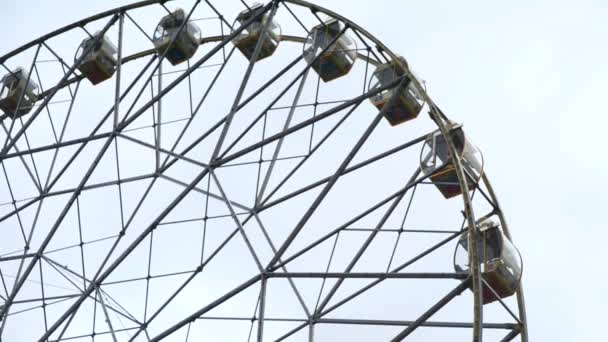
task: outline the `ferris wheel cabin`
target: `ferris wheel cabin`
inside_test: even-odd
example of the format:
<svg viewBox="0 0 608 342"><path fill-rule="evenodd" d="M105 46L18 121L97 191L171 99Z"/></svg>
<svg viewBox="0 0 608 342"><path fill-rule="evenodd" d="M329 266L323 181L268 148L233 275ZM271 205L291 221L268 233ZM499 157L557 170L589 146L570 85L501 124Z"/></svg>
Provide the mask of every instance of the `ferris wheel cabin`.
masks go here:
<svg viewBox="0 0 608 342"><path fill-rule="evenodd" d="M37 100L36 90L38 86L24 70L23 68L19 68L4 76L0 81L0 108L9 116L14 119L29 113Z"/></svg>
<svg viewBox="0 0 608 342"><path fill-rule="evenodd" d="M340 35L344 25L336 19L332 19L314 27L307 38L304 47L304 58L312 67L325 83L343 76L347 74L351 69L357 57L355 41L345 34Z"/></svg>
<svg viewBox="0 0 608 342"><path fill-rule="evenodd" d="M84 39L80 45L75 56L75 61L82 57L85 52L86 54L77 69L94 85L98 84L112 77L115 71L117 63L115 55L117 51L116 48L106 36L100 37L96 35L91 37Z"/></svg>
<svg viewBox="0 0 608 342"><path fill-rule="evenodd" d="M200 31L198 27L190 21L186 22L186 17L185 12L181 9L177 9L172 13L162 18L157 27L154 34L153 42L159 56L166 52L166 57L172 65L177 65L189 59L194 55L198 48L200 40Z"/></svg>
<svg viewBox="0 0 608 342"><path fill-rule="evenodd" d="M516 292L522 275L522 264L521 257L518 251L508 238L504 235L499 224L488 218L477 221L477 245L478 261L481 268L481 272L484 282L482 291L483 303L487 304L512 295ZM455 251L454 260L454 267L457 272L469 271L469 247L468 242L469 234L463 234L460 238Z"/></svg>
<svg viewBox="0 0 608 342"><path fill-rule="evenodd" d="M384 115L392 127L416 118L419 114L424 104L423 98L409 79L403 87L392 87L381 92L370 98L371 102L381 111L388 103L393 95L397 96L393 103L385 111ZM379 65L373 73L370 83L370 90L388 86L400 78L405 75L406 71L397 61L393 61ZM403 65L408 65L403 58L398 57Z"/></svg>
<svg viewBox="0 0 608 342"><path fill-rule="evenodd" d="M259 54L254 62L263 59L272 55L276 49L280 41L281 35L281 30L279 25L273 19L268 24L269 16L268 14L264 14L255 19L238 35L232 40L233 44L237 47L246 58L250 60L253 56L256 47L262 36L262 32L264 28L268 23L267 31L264 36L261 42L261 48ZM260 3L256 3L248 9L240 13L236 18L234 27L238 25L243 25L263 11L263 7Z"/></svg>
<svg viewBox="0 0 608 342"><path fill-rule="evenodd" d="M446 199L454 197L462 194L462 190L459 184L457 173L453 162L449 155L448 146L441 132L438 130L429 135L425 142L421 155L421 169L425 175L429 175L432 182ZM481 155L480 151L469 141L464 132L461 125L449 122L448 126L450 138L455 146L457 152L461 160L468 184L469 190L471 190L475 187L482 172Z"/></svg>

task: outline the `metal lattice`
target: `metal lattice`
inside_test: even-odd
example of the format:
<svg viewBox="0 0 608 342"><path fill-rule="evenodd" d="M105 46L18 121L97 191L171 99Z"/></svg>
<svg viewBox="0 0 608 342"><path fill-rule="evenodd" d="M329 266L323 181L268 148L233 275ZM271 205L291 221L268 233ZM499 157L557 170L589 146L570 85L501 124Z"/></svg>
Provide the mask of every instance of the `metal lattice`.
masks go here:
<svg viewBox="0 0 608 342"><path fill-rule="evenodd" d="M450 122L429 97L423 83L408 71L392 83L379 88L370 87L370 78L376 66L399 58L365 30L340 15L300 0L271 1L256 10L241 1L177 1L149 0L109 11L57 30L0 58L1 67L10 75L19 67L39 86L36 102L27 115L1 115L0 148L0 336L7 341L203 341L309 341L454 340L527 341L523 295L519 287L516 295L482 306L482 288L489 286L477 265L476 218L496 216L508 238L507 226L485 172L474 182L468 181L462 158L450 139L446 139L463 195L447 201L420 167L421 147L434 132L448 138ZM308 62L302 50L313 28L329 17L342 24L338 37L350 35L357 60L345 76L325 83L312 67L328 48ZM175 67L153 48L153 34L159 19L178 7L202 30L195 55ZM384 118L388 109L378 110L367 100L385 90L400 89L408 80L419 93L429 114L392 128ZM93 86L78 68L84 57L73 57L78 44L87 37L96 44L104 35L116 44L117 66L111 79ZM281 24L279 45L269 57L255 61L265 48L257 43L248 60L231 42L261 16L268 16L260 37L269 33L271 19ZM454 248L463 234L471 234L470 271L453 271ZM229 20L249 9L253 14L241 24Z"/></svg>

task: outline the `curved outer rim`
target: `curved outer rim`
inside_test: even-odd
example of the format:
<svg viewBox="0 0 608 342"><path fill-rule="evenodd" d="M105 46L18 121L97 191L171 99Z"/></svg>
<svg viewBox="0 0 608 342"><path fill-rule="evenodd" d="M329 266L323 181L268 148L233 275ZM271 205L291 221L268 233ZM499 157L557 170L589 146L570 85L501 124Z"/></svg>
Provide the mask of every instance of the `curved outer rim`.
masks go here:
<svg viewBox="0 0 608 342"><path fill-rule="evenodd" d="M82 27L91 22L122 12L159 3L164 3L171 0L147 0L141 1L132 4L119 7L109 10L103 12L89 17L65 26L33 40L26 44L0 57L0 63L3 63L10 58L38 44L75 28Z"/></svg>
<svg viewBox="0 0 608 342"><path fill-rule="evenodd" d="M492 186L486 172L482 176L482 180L488 191L488 194L494 203L497 209L497 214L499 218L504 233L509 240L512 240L512 236L502 210L499 203ZM521 278L520 280L520 285L517 290L516 294L518 303L518 307L520 319L524 324L523 324L521 333L523 342L528 342L527 316L526 318L525 301L523 288L521 285ZM523 262L522 264L522 278L523 276Z"/></svg>
<svg viewBox="0 0 608 342"><path fill-rule="evenodd" d="M448 144L450 155L454 161L460 187L463 191L462 196L463 200L470 233L471 244L470 257L472 265L479 265L476 253L476 236L477 230L475 224L475 218L471 199L466 178L462 164L455 147L449 136L449 132L446 123L442 117L442 113L430 98L416 77L412 77L413 81L429 106L430 110L430 114L439 128ZM287 2L310 8L342 21L362 34L376 44L378 48L388 53L391 58L401 64L402 67L409 72L409 67L401 62L393 52L366 30L348 19L322 7L300 0L283 0ZM481 317L483 310L481 298L481 279L479 267L475 267L472 274L475 306L474 313L474 341L481 341ZM521 335L522 337L522 342L528 342L527 333L527 327L523 289L522 290L521 282L517 292L517 297L520 319L523 324ZM500 221L504 224L504 218L502 213L499 209ZM481 171L485 182L491 190L488 180Z"/></svg>
<svg viewBox="0 0 608 342"><path fill-rule="evenodd" d="M387 53L391 59L396 60L410 75L414 84L423 96L425 101L429 106L429 114L438 127L444 137L448 137L447 119L431 99L422 84L410 71L407 63L403 64L389 48L365 29L348 19L326 8L301 0L272 0L279 2L285 2L308 8L315 12L320 12L330 17L340 20L375 44L377 49ZM20 53L34 46L75 28L82 27L91 22L126 11L156 4L163 4L172 0L146 0L108 10L73 23L53 31L7 53L0 57L0 64ZM446 138L451 158L455 161L455 166L460 186L463 191L462 195L470 236L474 245L476 230L472 202L462 164L455 147L451 140ZM481 336L478 336L481 324L481 316L483 309L481 302L481 279L479 269L473 271L473 286L475 298L474 341L481 341ZM522 323L521 332L522 342L528 342L526 316L523 289L520 283L517 293L517 297L520 319ZM511 238L503 213L499 206L497 199L486 174L482 171L482 179L497 209L497 213L506 234L509 239ZM476 248L472 248L470 258L474 265L477 264ZM286 36L284 40L298 42L303 38L298 37ZM142 53L150 51L145 51L138 54L125 58L125 62L140 57ZM212 41L214 39L204 38L200 42ZM360 53L359 58L363 57Z"/></svg>

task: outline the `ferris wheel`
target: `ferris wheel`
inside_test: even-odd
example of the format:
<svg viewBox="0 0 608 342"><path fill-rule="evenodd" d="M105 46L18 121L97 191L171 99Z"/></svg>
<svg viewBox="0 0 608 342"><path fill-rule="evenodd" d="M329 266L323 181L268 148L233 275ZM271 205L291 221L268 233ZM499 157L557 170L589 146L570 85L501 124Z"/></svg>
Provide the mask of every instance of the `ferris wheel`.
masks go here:
<svg viewBox="0 0 608 342"><path fill-rule="evenodd" d="M263 4L240 1L146 0L98 14L51 32L1 57L0 122L0 339L8 341L395 341L528 341L524 299L521 287L522 261L484 167L482 153L465 132L464 125L448 117L429 96L425 85L405 60L360 26L335 12L301 0L276 0Z"/></svg>

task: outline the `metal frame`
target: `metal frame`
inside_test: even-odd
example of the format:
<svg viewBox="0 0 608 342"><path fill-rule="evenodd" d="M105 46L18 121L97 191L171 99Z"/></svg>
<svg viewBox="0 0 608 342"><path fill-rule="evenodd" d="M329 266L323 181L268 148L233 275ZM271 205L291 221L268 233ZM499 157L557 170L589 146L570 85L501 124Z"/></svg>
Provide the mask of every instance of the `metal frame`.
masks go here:
<svg viewBox="0 0 608 342"><path fill-rule="evenodd" d="M509 341L519 336L523 342L528 342L523 289L517 291L518 323L484 323L481 299L482 279L478 263L473 195L478 191L494 209L508 238L510 234L502 211L485 172L477 189L469 189L459 155L450 139L446 140L462 188L465 219L461 230L404 229L387 229L384 224L409 194L406 217L418 186L423 186L427 177L419 177L419 169L404 183L404 187L340 226L287 257L286 253L340 178L424 141L426 134L352 165L353 160L381 121L387 106L377 114L336 169L329 176L277 198L279 191L366 99L385 89L404 87L406 79L402 78L390 85L373 91L366 90L368 67L396 58L395 54L367 31L344 17L321 7L299 0L272 0L260 13L238 28L232 28L222 15L208 0L203 1L221 23L233 29L229 35L202 37L200 44L215 44L208 53L191 63L170 84L164 85L162 65L166 52L158 56L153 48L123 58L125 16L142 32L147 33L128 13L144 7L159 5L165 8L165 0L148 0L110 10L58 29L0 57L0 64L6 69L5 63L34 47L36 52L30 68L30 76L36 74L41 85L37 68L39 51L43 46L55 56L64 71L60 81L40 94L42 102L13 135L16 119L6 128L7 115L0 117L6 136L0 156L4 178L10 191L11 203L5 203L13 209L0 217L0 224L14 218L18 221L25 248L16 254L0 255L0 262L19 261L14 287L9 292L5 275L0 266L0 278L4 291L0 308L0 336L10 318L12 306L27 302L42 302L45 330L40 340L61 340L85 301L90 300L100 306L109 330L98 334L109 334L114 341L120 340L117 334L128 331L131 341L143 332L148 340L158 341L187 326L201 319L223 319L203 315L259 282L260 292L251 327L257 319L256 341L264 340L264 322L288 321L301 323L277 340L285 340L307 327L310 341L314 340L315 324L347 324L382 325L402 327L392 340L401 341L419 327L470 328L473 332L473 341L482 341L483 329L505 329L509 331L502 341ZM225 49L231 40L261 15L273 17L279 8L285 8L304 30L309 30L290 6L306 7L320 21L319 12L341 21L346 25L334 41L350 29L365 47L365 53L357 53L358 58L366 63L363 92L318 114L320 82L317 78L313 117L293 125L294 113L302 106L301 97L312 63L305 66L228 146L223 148L234 119L248 104L262 95L302 61L301 55L281 69L248 97L243 98L268 26L268 20L241 81L229 112L185 148L178 149L186 131L200 114L210 92L230 61L234 48L226 55ZM147 313L150 280L168 275L150 275L154 231L165 223L164 219L193 191L224 203L234 224L234 229L219 246L205 258L204 243L199 267L186 272L188 278L154 313ZM69 67L51 47L47 41L79 27L87 32L86 25L109 17L102 34L118 23L118 59L113 104L91 134L64 141L67 127L83 77L75 72L80 59ZM237 235L243 239L259 273L155 336L148 335L147 327L216 256ZM327 318L328 314L388 279L449 279L460 280L457 286L413 321ZM97 241L83 241L80 198L83 191L117 186L121 223L120 231L106 239L114 239L111 249L93 276L85 276L84 247ZM114 271L139 246L149 239L148 277L123 281L146 280L146 300L144 320L140 322L104 292L104 286L120 283L107 281ZM437 272L401 272L406 268L460 236L463 231L469 231L471 273ZM230 198L217 174L218 170L232 166L242 158L259 150L260 162L243 162L257 165L258 180L254 206L249 207ZM275 245L261 216L265 211L320 187L320 191L281 245ZM82 260L83 275L66 268L50 258L47 248L69 212L75 210L78 215L79 245L65 248L79 248ZM187 78L191 115L171 148L162 148L163 107L162 100ZM117 246L131 229L135 217L153 188L160 180L169 182L183 190L121 252ZM375 227L358 229L369 234L343 272L328 272L341 233L357 230L350 224L388 204L387 209ZM307 319L284 319L266 316L267 284L275 279L287 279ZM269 188L269 181L279 161L284 141L293 134L311 127L310 146L307 155L297 156L299 163L273 188ZM355 266L378 234L399 233L386 272L354 272ZM155 153L155 168L153 172L132 177L121 177L119 141L128 141ZM404 232L426 234L448 234L446 238L396 267L391 267L400 236ZM428 320L444 306L470 286L473 290L473 322L434 322ZM35 253L29 250L44 202L63 195L70 197ZM287 269L298 257L333 239L333 249L325 272L291 272ZM98 141L104 143L76 187L56 190L58 182L88 145ZM35 197L19 199L14 195L5 164L17 157L37 190ZM221 50L224 58L198 105L194 106L191 77ZM307 306L293 279L324 279L337 279L324 298L320 294L315 309ZM46 296L42 261L60 274L79 291L76 295ZM279 133L266 136L267 115L297 82L297 87L286 118ZM31 148L28 136L31 124L46 110L53 129L54 142ZM49 105L56 94L66 87L70 92L69 109L58 137ZM154 144L134 138L126 133L149 109L154 112ZM402 65L424 98L431 117L444 136L448 136L447 119L416 78L411 76L407 65ZM116 180L90 184L89 179L104 157L112 152L116 160ZM130 216L123 207L123 185L143 181L150 181ZM256 223L273 253L269 261L264 264L250 239L251 229L244 226L250 222ZM346 279L373 279L371 283L330 306L333 297ZM146 57L150 60L129 85L122 89L122 64ZM40 280L40 297L26 300L15 299L37 266ZM210 160L203 162L189 155L195 148L219 131ZM343 117L313 146L314 127L318 122L343 113ZM46 305L67 299L74 300L71 306L53 322L47 321ZM53 151L53 157L45 182L41 181L34 154ZM176 165L187 165L199 171L188 183L167 174ZM247 134L262 123L264 130L262 139L248 146L237 148ZM60 169L56 170L59 149L75 146L76 151ZM118 328L111 317L115 314L133 321L138 328ZM36 213L30 229L21 217L28 208ZM273 145L272 158L262 161L263 149ZM282 41L301 43L305 38L284 35ZM140 105L139 101L147 89L152 89L151 99ZM202 1L196 0L187 15L188 20ZM138 92L130 105L125 99L133 90ZM112 123L111 132L102 132L105 121ZM268 171L261 177L262 162L269 162ZM203 220L205 230L208 218L206 202ZM158 77L155 91L152 79ZM207 177L207 186L200 185Z"/></svg>

